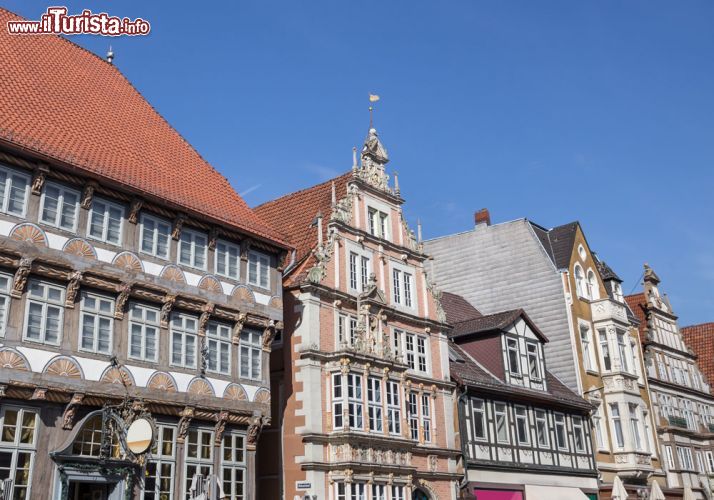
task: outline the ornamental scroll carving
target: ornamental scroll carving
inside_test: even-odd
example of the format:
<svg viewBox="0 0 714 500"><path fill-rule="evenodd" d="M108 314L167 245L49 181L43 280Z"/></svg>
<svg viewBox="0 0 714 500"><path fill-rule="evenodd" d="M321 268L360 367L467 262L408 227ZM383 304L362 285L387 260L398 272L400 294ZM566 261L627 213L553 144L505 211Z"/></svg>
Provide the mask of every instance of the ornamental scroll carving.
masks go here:
<svg viewBox="0 0 714 500"><path fill-rule="evenodd" d="M181 414L181 418L179 422L178 427L177 443L184 443L189 429L190 424L194 416L195 412L194 407L185 407Z"/></svg>
<svg viewBox="0 0 714 500"><path fill-rule="evenodd" d="M307 278L309 282L317 284L321 282L327 275L327 265L333 255L337 240L341 237L334 231L329 234L327 242L317 246L313 251L313 255L316 261L313 267L308 272Z"/></svg>
<svg viewBox="0 0 714 500"><path fill-rule="evenodd" d="M262 341L262 349L265 351L270 352L272 343L279 330L280 332L283 328L283 324L281 321L275 322L274 320L270 320L268 325L264 331Z"/></svg>
<svg viewBox="0 0 714 500"><path fill-rule="evenodd" d="M255 449L258 440L263 427L268 422L267 417L256 416L252 419L247 431L247 449Z"/></svg>

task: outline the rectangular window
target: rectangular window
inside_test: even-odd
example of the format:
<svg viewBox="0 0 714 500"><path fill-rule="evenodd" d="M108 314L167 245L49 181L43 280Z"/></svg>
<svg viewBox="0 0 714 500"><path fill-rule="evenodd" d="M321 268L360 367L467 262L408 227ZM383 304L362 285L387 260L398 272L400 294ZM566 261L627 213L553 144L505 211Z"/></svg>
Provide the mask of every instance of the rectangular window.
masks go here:
<svg viewBox="0 0 714 500"><path fill-rule="evenodd" d="M666 459L667 467L668 470L675 470L675 464L673 455L672 446L668 445L665 445L664 447Z"/></svg>
<svg viewBox="0 0 714 500"><path fill-rule="evenodd" d="M692 471L694 470L692 457L692 453L690 448L686 447L677 446L677 454L679 461L680 469L685 470Z"/></svg>
<svg viewBox="0 0 714 500"><path fill-rule="evenodd" d="M515 409L516 429L517 439L519 444L525 445L529 445L530 443L528 420L528 416L527 409L522 406L516 406Z"/></svg>
<svg viewBox="0 0 714 500"><path fill-rule="evenodd" d="M620 360L621 370L629 373L628 359L627 352L627 346L625 337L625 333L619 332L617 334L618 347Z"/></svg>
<svg viewBox="0 0 714 500"><path fill-rule="evenodd" d="M197 336L198 321L195 317L180 313L173 313L171 317L170 327L171 333L171 364L177 366L192 368L196 368Z"/></svg>
<svg viewBox="0 0 714 500"><path fill-rule="evenodd" d="M486 427L485 404L484 400L475 398L472 398L471 400L474 432L474 438L478 440L483 440L487 438L486 433Z"/></svg>
<svg viewBox="0 0 714 500"><path fill-rule="evenodd" d="M270 256L256 251L249 251L248 270L248 283L266 289L270 289Z"/></svg>
<svg viewBox="0 0 714 500"><path fill-rule="evenodd" d="M546 448L549 446L549 442L547 416L546 412L543 410L535 410L536 431L537 437L539 447Z"/></svg>
<svg viewBox="0 0 714 500"><path fill-rule="evenodd" d="M421 394L421 420L422 428L423 432L424 442L431 442L432 428L431 423L430 394Z"/></svg>
<svg viewBox="0 0 714 500"><path fill-rule="evenodd" d="M409 308L413 307L413 297L412 293L413 287L413 274L397 269L393 269L393 302L396 304L402 305Z"/></svg>
<svg viewBox="0 0 714 500"><path fill-rule="evenodd" d="M585 439L583 423L582 418L573 416L575 417L572 417L575 448L577 452L585 452L586 447L585 444Z"/></svg>
<svg viewBox="0 0 714 500"><path fill-rule="evenodd" d="M357 324L358 321L356 317L350 315L340 314L338 317L338 347L347 346L352 346L356 336Z"/></svg>
<svg viewBox="0 0 714 500"><path fill-rule="evenodd" d="M160 325L159 320L159 309L135 303L131 303L129 313L129 358L138 359L148 361L157 361L157 346L158 342Z"/></svg>
<svg viewBox="0 0 714 500"><path fill-rule="evenodd" d="M407 392L407 414L409 425L411 439L417 441L419 440L419 425L418 402L418 394L413 391Z"/></svg>
<svg viewBox="0 0 714 500"><path fill-rule="evenodd" d="M0 273L0 337L4 337L5 335L10 305L11 302L9 293L11 284L13 280L12 276L4 273Z"/></svg>
<svg viewBox="0 0 714 500"><path fill-rule="evenodd" d="M150 458L147 462L142 491L142 500L169 500L173 499L173 483L175 464L175 428L170 426L159 424L156 429L157 433L151 451Z"/></svg>
<svg viewBox="0 0 714 500"><path fill-rule="evenodd" d="M332 375L332 397L333 429L342 429L344 424L343 421L343 401L344 393L343 395L342 373L337 373Z"/></svg>
<svg viewBox="0 0 714 500"><path fill-rule="evenodd" d="M642 450L642 442L640 434L640 429L638 413L638 408L636 404L629 404L630 423L631 431L633 438L636 450Z"/></svg>
<svg viewBox="0 0 714 500"><path fill-rule="evenodd" d="M28 187L30 180L29 176L7 168L0 166L0 211L21 217L25 217L27 203Z"/></svg>
<svg viewBox="0 0 714 500"><path fill-rule="evenodd" d="M92 207L88 219L88 225L87 234L92 238L116 245L121 245L122 239L122 225L124 214L124 208L120 205L95 197L92 202Z"/></svg>
<svg viewBox="0 0 714 500"><path fill-rule="evenodd" d="M61 287L38 281L31 280L28 286L26 309L25 331L24 338L27 340L54 345L59 345L61 339L63 323L64 301L65 289Z"/></svg>
<svg viewBox="0 0 714 500"><path fill-rule="evenodd" d="M367 393L368 409L369 431L383 432L382 407L382 402L381 379L370 377L368 381Z"/></svg>
<svg viewBox="0 0 714 500"><path fill-rule="evenodd" d="M45 186L41 199L40 216L40 221L46 224L67 230L72 232L76 231L79 207L79 202L80 196L78 192L57 184L48 182Z"/></svg>
<svg viewBox="0 0 714 500"><path fill-rule="evenodd" d="M391 488L391 500L404 500L406 499L405 492L405 487L400 485L393 485Z"/></svg>
<svg viewBox="0 0 714 500"><path fill-rule="evenodd" d="M205 477L212 473L213 469L213 459L214 439L212 430L190 428L187 434L185 447L184 482L184 496L185 500L190 500L194 497L190 494L190 489L195 475L200 474Z"/></svg>
<svg viewBox="0 0 714 500"><path fill-rule="evenodd" d="M226 500L243 500L245 493L245 476L246 464L245 439L244 435L233 432L224 434L222 444L222 480L223 492Z"/></svg>
<svg viewBox="0 0 714 500"><path fill-rule="evenodd" d="M387 412L388 433L397 435L401 434L401 410L399 393L400 394L398 382L391 381L387 381L386 386Z"/></svg>
<svg viewBox="0 0 714 500"><path fill-rule="evenodd" d="M169 246L171 230L171 226L167 221L142 213L141 216L140 241L141 243L140 248L141 252L164 259L169 259Z"/></svg>
<svg viewBox="0 0 714 500"><path fill-rule="evenodd" d="M86 292L82 292L81 308L80 315L80 336L79 345L81 350L105 354L111 353L113 348L112 342L114 307L114 299L99 295Z"/></svg>
<svg viewBox="0 0 714 500"><path fill-rule="evenodd" d="M366 257L362 256L360 259L361 265L360 264L361 285L361 289L363 292L367 290L369 281L370 269L371 269L370 264L370 259Z"/></svg>
<svg viewBox="0 0 714 500"><path fill-rule="evenodd" d="M180 236L178 254L178 262L183 265L203 270L206 270L207 238L205 234L194 231L183 229Z"/></svg>
<svg viewBox="0 0 714 500"><path fill-rule="evenodd" d="M215 259L215 270L216 274L230 278L235 280L239 280L240 258L240 250L239 246L220 240L216 242Z"/></svg>
<svg viewBox="0 0 714 500"><path fill-rule="evenodd" d="M349 373L347 376L348 409L349 425L351 429L363 430L363 411L362 376L357 374Z"/></svg>
<svg viewBox="0 0 714 500"><path fill-rule="evenodd" d="M591 357L590 328L586 325L580 323L579 330L580 328L581 346L583 362L583 365L586 370L591 370L593 369Z"/></svg>
<svg viewBox="0 0 714 500"><path fill-rule="evenodd" d="M562 414L557 414L557 412L554 416L555 424L555 430L556 444L559 449L566 450L568 449L566 430L565 416Z"/></svg>
<svg viewBox="0 0 714 500"><path fill-rule="evenodd" d="M410 369L425 373L428 371L427 362L427 341L426 337L421 336L409 333L405 333L405 360ZM397 334L395 330L395 335Z"/></svg>
<svg viewBox="0 0 714 500"><path fill-rule="evenodd" d="M527 354L529 371L529 375L531 379L536 380L540 380L539 357L538 348L537 344L528 341L527 346Z"/></svg>
<svg viewBox="0 0 714 500"><path fill-rule="evenodd" d="M388 215L385 213L370 207L368 210L368 215L369 233L375 236L386 239L388 238Z"/></svg>
<svg viewBox="0 0 714 500"><path fill-rule="evenodd" d="M349 265L350 289L354 291L361 292L366 291L368 287L369 277L371 270L371 262L370 258L358 254L354 252L350 252L349 257Z"/></svg>
<svg viewBox="0 0 714 500"><path fill-rule="evenodd" d="M261 333L257 331L248 329L242 329L240 336L240 376L246 378L256 380L260 380L262 376L261 365L262 352Z"/></svg>
<svg viewBox="0 0 714 500"><path fill-rule="evenodd" d="M508 364L511 375L520 376L520 358L518 346L518 341L514 339L507 339L507 346Z"/></svg>
<svg viewBox="0 0 714 500"><path fill-rule="evenodd" d="M34 410L9 407L5 407L2 412L0 426L1 431L0 438L0 481L11 479L11 491L6 493L6 497L10 499L26 499L31 497L32 476L36 442L38 416Z"/></svg>
<svg viewBox="0 0 714 500"><path fill-rule="evenodd" d="M494 403L494 409L496 428L496 435L498 443L509 443L509 434L507 412L507 406L503 403Z"/></svg>
<svg viewBox="0 0 714 500"><path fill-rule="evenodd" d="M357 260L358 256L355 252L350 252L349 257L349 269L350 285L350 289L354 290L358 290L358 271Z"/></svg>
<svg viewBox="0 0 714 500"><path fill-rule="evenodd" d="M372 484L372 495L370 500L387 500L386 492L387 486L383 484Z"/></svg>
<svg viewBox="0 0 714 500"><path fill-rule="evenodd" d="M622 425L620 416L619 407L617 404L610 404L611 419L613 427L616 440L616 444L618 448L624 448L624 441Z"/></svg>
<svg viewBox="0 0 714 500"><path fill-rule="evenodd" d="M232 334L230 326L220 323L211 321L207 324L206 333L206 338L208 350L207 363L207 370L214 372L225 374L230 374L231 370L231 345Z"/></svg>
<svg viewBox="0 0 714 500"><path fill-rule="evenodd" d="M596 436L596 443L599 450L607 449L605 438L603 430L603 422L601 412L601 408L599 405L592 417L593 422L593 426L595 430Z"/></svg>
<svg viewBox="0 0 714 500"><path fill-rule="evenodd" d="M611 358L608 340L606 330L600 329L598 332L603 368L606 371L610 371L612 367Z"/></svg>
<svg viewBox="0 0 714 500"><path fill-rule="evenodd" d="M707 472L711 474L712 473L714 472L714 453L710 451L706 451L705 454L706 460L706 464Z"/></svg>

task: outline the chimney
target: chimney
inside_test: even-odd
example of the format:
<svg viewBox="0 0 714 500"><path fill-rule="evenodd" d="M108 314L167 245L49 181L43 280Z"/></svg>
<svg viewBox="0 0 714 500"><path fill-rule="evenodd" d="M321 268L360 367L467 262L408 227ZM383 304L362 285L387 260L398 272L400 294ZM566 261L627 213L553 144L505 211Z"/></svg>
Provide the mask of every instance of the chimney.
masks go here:
<svg viewBox="0 0 714 500"><path fill-rule="evenodd" d="M475 225L479 226L483 225L490 226L491 222L489 210L487 208L483 208L477 211L476 211L474 215Z"/></svg>

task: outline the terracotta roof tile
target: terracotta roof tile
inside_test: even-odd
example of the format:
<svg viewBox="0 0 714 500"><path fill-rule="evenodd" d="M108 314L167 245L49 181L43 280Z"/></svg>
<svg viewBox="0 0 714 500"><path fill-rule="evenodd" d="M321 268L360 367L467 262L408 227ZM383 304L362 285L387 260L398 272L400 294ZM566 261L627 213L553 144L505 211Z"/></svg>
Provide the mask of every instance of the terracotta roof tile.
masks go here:
<svg viewBox="0 0 714 500"><path fill-rule="evenodd" d="M638 330L639 328L641 342L645 342L647 328L645 312L646 304L646 298L644 292L636 294L625 296L625 300L629 308L639 321Z"/></svg>
<svg viewBox="0 0 714 500"><path fill-rule="evenodd" d="M122 184L148 198L158 199L283 246L287 246L275 232L254 214L225 178L200 156L192 146L152 107L115 66L62 37L53 35L31 36L11 36L6 28L7 21L23 19L0 7L0 110L0 140L45 158L68 164L110 182Z"/></svg>
<svg viewBox="0 0 714 500"><path fill-rule="evenodd" d="M280 232L296 249L297 254L295 260L299 263L309 256L317 244L317 230L310 227L318 212L323 215L323 239L327 234L327 227L332 210L332 185L334 181L337 201L345 197L347 192L347 184L354 177L351 171L335 178L309 188L288 194L255 207L254 210L262 220Z"/></svg>
<svg viewBox="0 0 714 500"><path fill-rule="evenodd" d="M698 358L698 365L707 378L710 385L714 385L714 322L700 324L683 327L680 330L683 336L684 341L694 352Z"/></svg>

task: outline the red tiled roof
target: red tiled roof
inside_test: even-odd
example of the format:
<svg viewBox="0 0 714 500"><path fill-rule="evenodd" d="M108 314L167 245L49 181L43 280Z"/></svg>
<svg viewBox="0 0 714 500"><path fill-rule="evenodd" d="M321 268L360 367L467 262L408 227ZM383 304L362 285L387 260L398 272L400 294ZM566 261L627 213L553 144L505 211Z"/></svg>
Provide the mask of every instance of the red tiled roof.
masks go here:
<svg viewBox="0 0 714 500"><path fill-rule="evenodd" d="M338 201L346 196L347 190L347 183L354 177L350 171L335 178L309 188L285 195L254 208L254 210L261 219L279 231L296 249L296 262L300 262L308 256L317 244L317 230L310 227L319 211L323 217L323 239L327 234L327 226L332 210L332 183L335 183L336 197Z"/></svg>
<svg viewBox="0 0 714 500"><path fill-rule="evenodd" d="M125 185L149 198L154 197L264 239L271 240L281 246L287 246L274 231L254 214L225 178L198 154L188 142L159 115L117 68L90 52L59 36L10 35L6 27L7 21L23 19L0 7L0 140L45 158L65 163L108 181Z"/></svg>
<svg viewBox="0 0 714 500"><path fill-rule="evenodd" d="M473 319L482 317L483 315L471 304L464 298L462 296L448 292L442 292L441 304L447 317L447 321L451 324L459 323Z"/></svg>
<svg viewBox="0 0 714 500"><path fill-rule="evenodd" d="M685 342L694 352L698 358L698 365L707 378L710 385L714 384L714 322L700 324L683 327L680 330L683 336Z"/></svg>
<svg viewBox="0 0 714 500"><path fill-rule="evenodd" d="M645 312L644 308L646 308L647 301L644 293L642 291L641 293L625 296L625 301L630 309L639 321L639 329L641 342L644 342L646 337L647 327Z"/></svg>

